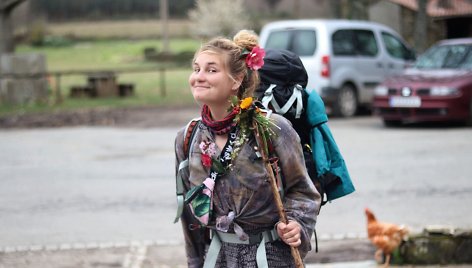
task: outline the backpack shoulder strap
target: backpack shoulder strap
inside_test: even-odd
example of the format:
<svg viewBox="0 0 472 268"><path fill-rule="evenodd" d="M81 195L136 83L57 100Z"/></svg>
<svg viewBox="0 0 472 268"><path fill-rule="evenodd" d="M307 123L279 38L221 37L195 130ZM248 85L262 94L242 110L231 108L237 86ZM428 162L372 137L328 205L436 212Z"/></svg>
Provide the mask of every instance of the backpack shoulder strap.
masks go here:
<svg viewBox="0 0 472 268"><path fill-rule="evenodd" d="M178 221L183 211L184 203L184 191L182 174L182 170L188 167L189 163L190 153L190 147L196 131L195 131L199 124L200 124L201 120L200 118L193 118L187 125L185 129L184 134L183 151L186 158L179 163L179 165L176 177L176 185L177 207L177 214L174 220L174 224Z"/></svg>
<svg viewBox="0 0 472 268"><path fill-rule="evenodd" d="M200 124L201 120L201 118L193 118L187 125L185 131L183 147L183 150L185 155L189 155L189 148L194 136L195 132L195 128Z"/></svg>

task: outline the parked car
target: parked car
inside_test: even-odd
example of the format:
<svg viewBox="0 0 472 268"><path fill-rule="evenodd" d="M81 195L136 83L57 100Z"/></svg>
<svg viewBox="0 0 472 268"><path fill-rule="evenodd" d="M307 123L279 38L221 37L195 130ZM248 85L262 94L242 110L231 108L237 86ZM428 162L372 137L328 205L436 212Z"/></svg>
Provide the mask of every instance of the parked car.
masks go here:
<svg viewBox="0 0 472 268"><path fill-rule="evenodd" d="M407 69L402 75L389 78L376 88L374 102L374 113L382 118L386 125L398 125L404 122L447 121L460 121L472 123L472 38L465 39L455 39L440 41L421 55L411 69Z"/></svg>
<svg viewBox="0 0 472 268"><path fill-rule="evenodd" d="M399 73L416 58L414 53L400 36L393 30L386 26L374 22L342 20L319 20L293 20L273 22L265 25L262 29L260 35L260 43L262 47L268 48L287 49L297 54L301 59L308 73L309 78L307 88L309 90L317 90L323 99L328 111L340 116L349 117L354 115L360 106L371 107L375 87L388 76Z"/></svg>

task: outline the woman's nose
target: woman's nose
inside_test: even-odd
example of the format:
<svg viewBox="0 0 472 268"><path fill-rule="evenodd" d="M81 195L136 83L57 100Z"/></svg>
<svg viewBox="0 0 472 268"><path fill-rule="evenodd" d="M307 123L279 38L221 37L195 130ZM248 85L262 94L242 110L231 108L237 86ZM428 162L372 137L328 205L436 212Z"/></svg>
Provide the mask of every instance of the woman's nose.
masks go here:
<svg viewBox="0 0 472 268"><path fill-rule="evenodd" d="M197 71L199 72L195 72L195 78L200 81L205 79L205 76L203 71Z"/></svg>

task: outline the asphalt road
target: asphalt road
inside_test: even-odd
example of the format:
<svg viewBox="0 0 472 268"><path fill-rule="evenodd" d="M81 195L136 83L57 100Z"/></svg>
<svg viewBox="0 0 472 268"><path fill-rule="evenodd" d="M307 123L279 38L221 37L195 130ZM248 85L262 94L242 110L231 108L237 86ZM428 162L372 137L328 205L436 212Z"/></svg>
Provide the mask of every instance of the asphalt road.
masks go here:
<svg viewBox="0 0 472 268"><path fill-rule="evenodd" d="M116 243L130 241L152 241L160 245L182 243L180 224L172 224L175 213L175 192L173 142L177 128L125 128L75 127L61 128L15 130L0 130L0 248L37 245L53 245L100 243ZM354 194L335 201L322 208L317 225L318 234L323 239L346 237L365 237L365 224L364 207L371 208L380 220L405 224L415 231L421 231L426 225L446 225L462 228L472 228L472 217L469 209L472 204L472 128L452 126L413 126L394 129L384 127L379 119L367 116L353 119L331 119L330 127L345 158L357 190Z"/></svg>

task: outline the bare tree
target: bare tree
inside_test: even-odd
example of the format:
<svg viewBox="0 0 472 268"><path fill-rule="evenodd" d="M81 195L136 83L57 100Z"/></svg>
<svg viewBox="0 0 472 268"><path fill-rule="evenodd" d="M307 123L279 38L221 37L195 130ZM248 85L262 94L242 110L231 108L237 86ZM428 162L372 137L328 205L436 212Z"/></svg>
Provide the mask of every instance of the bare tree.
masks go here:
<svg viewBox="0 0 472 268"><path fill-rule="evenodd" d="M243 0L196 0L196 8L189 12L189 17L192 22L192 31L196 36L206 38L213 37L218 35L229 36L236 33L237 31L247 27L249 23L249 17L246 10L244 8L244 4Z"/></svg>
<svg viewBox="0 0 472 268"><path fill-rule="evenodd" d="M415 47L417 51L418 52L422 52L426 49L427 37L427 27L428 23L427 8L427 0L417 0L418 7L417 12L417 14L415 24L415 35L414 33L415 39L414 37Z"/></svg>
<svg viewBox="0 0 472 268"><path fill-rule="evenodd" d="M13 34L13 28L11 15L13 10L20 4L26 0L0 0L0 55L4 53L13 53L15 49L14 45Z"/></svg>

